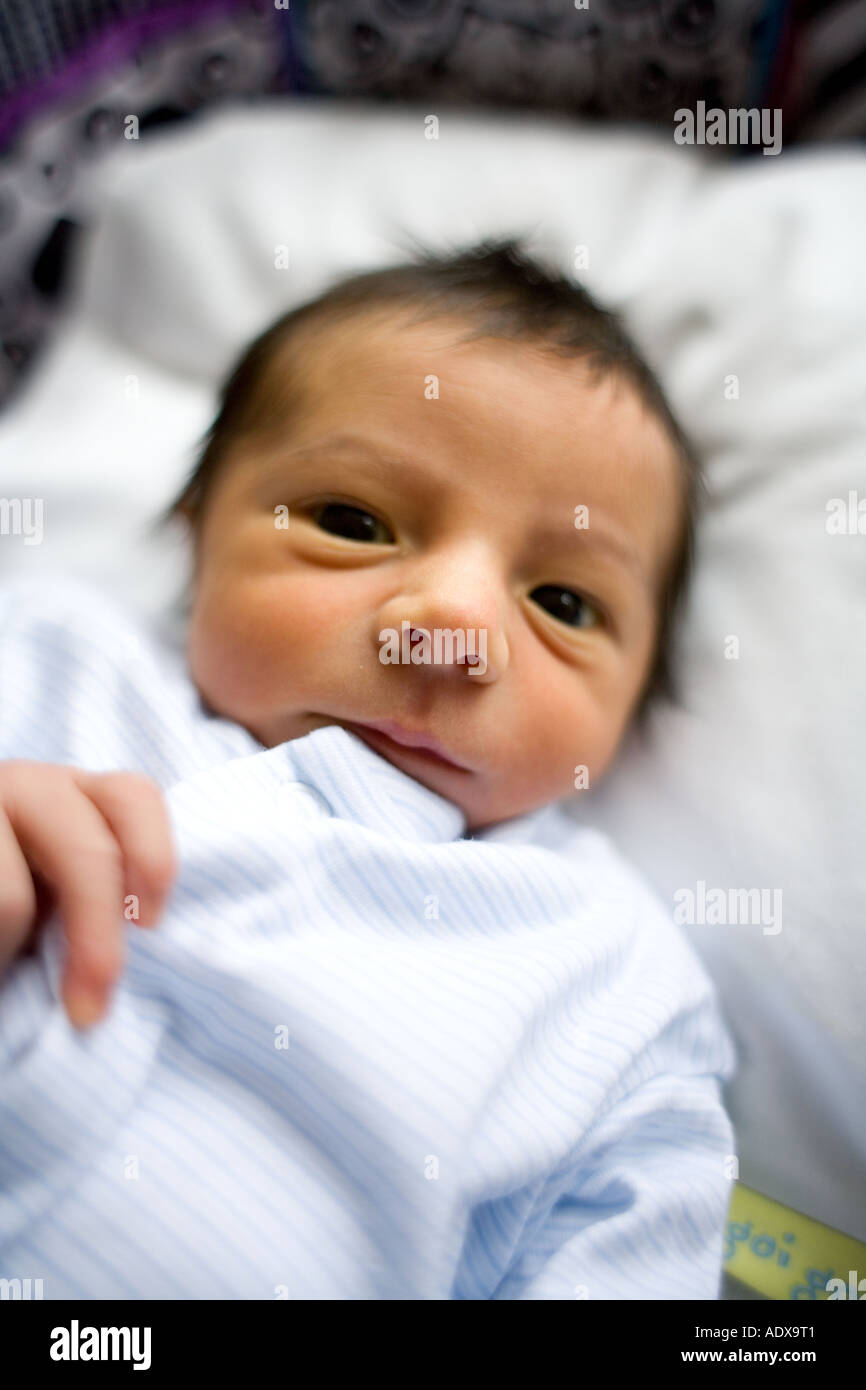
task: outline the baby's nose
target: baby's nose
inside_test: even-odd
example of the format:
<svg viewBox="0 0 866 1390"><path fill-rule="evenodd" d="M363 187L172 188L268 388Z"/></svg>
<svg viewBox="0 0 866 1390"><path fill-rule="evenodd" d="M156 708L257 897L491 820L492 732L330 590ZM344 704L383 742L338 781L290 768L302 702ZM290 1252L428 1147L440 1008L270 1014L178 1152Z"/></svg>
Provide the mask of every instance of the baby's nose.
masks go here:
<svg viewBox="0 0 866 1390"><path fill-rule="evenodd" d="M498 603L490 591L471 597L465 590L461 592L434 587L428 590L393 598L380 615L380 659L385 665L396 661L418 667L459 668L475 683L488 683L500 677L508 663L508 645L502 629Z"/></svg>

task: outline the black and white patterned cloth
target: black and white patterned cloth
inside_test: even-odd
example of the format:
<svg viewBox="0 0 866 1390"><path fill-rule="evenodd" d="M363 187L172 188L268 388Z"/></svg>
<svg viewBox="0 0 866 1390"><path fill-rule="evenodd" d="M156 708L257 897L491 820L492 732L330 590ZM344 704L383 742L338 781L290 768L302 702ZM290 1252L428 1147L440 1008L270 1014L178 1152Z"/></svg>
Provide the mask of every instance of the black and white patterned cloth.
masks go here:
<svg viewBox="0 0 866 1390"><path fill-rule="evenodd" d="M568 0L0 0L0 403L10 399L57 317L76 231L88 220L93 172L102 151L222 103L314 94L450 103L483 103L570 112L597 119L652 123L672 130L675 110L704 101L707 107L766 106L783 108L785 144L799 138L851 138L866 133L866 6L846 0L580 0L582 8ZM751 156L755 147L737 146L728 153Z"/></svg>

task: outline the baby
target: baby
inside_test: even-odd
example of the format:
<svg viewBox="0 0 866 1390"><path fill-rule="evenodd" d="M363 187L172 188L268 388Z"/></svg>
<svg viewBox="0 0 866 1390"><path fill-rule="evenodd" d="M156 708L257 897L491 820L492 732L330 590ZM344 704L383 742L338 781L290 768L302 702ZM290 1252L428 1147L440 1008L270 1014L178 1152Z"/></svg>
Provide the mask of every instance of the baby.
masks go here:
<svg viewBox="0 0 866 1390"><path fill-rule="evenodd" d="M0 602L0 946L9 965L0 997L0 1277L41 1277L50 1298L601 1299L717 1298L733 1136L720 1096L735 1061L709 979L666 912L602 834L579 826L556 803L603 778L629 726L672 689L669 644L692 559L699 470L658 384L614 316L508 239L349 279L282 318L250 346L229 379L193 475L168 513L189 523L195 561L183 657L83 584L12 584Z"/></svg>

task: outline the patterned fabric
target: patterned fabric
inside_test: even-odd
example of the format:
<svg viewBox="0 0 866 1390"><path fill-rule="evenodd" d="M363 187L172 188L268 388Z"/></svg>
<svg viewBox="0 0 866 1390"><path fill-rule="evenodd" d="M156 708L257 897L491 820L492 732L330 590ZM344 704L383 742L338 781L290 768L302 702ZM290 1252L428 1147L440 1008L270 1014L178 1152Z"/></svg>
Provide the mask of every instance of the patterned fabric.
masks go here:
<svg viewBox="0 0 866 1390"><path fill-rule="evenodd" d="M310 0L297 42L300 58L319 85L330 92L363 92L410 98L420 90L431 99L513 103L612 118L662 122L671 128L674 110L704 97L709 104L739 104L756 87L755 42L766 9L765 0L586 0L584 8L551 0Z"/></svg>
<svg viewBox="0 0 866 1390"><path fill-rule="evenodd" d="M57 320L77 229L87 221L91 209L93 176L102 154L119 146L134 152L133 142L224 101L256 98L288 87L273 6L214 0L181 4L152 0L6 0L0 14L0 401L9 399Z"/></svg>
<svg viewBox="0 0 866 1390"><path fill-rule="evenodd" d="M859 0L797 0L795 30L791 40L785 94L789 139L806 141L863 139L866 134L866 6Z"/></svg>
<svg viewBox="0 0 866 1390"><path fill-rule="evenodd" d="M128 115L137 118L136 139L226 101L247 101L289 93L519 106L605 119L648 122L670 131L679 108L771 107L784 111L784 140L864 136L866 124L866 9L855 0L586 0L586 9L562 0L211 0L3 0L0 23L0 405L11 397L57 317L77 228L89 216L93 170L101 153L129 141ZM757 145L731 145L731 155L755 156Z"/></svg>
<svg viewBox="0 0 866 1390"><path fill-rule="evenodd" d="M165 788L182 867L167 913L157 930L129 929L127 967L108 1019L83 1036L72 1032L57 1001L60 941L56 921L43 935L39 954L17 962L0 990L0 1278L41 1279L44 1298L711 1299L718 1296L733 1135L719 1093L735 1062L710 983L685 937L603 835L577 826L555 805L468 838L462 811L335 725L267 750L240 726L206 715L180 663L84 585L10 585L0 599L0 755L150 772Z"/></svg>

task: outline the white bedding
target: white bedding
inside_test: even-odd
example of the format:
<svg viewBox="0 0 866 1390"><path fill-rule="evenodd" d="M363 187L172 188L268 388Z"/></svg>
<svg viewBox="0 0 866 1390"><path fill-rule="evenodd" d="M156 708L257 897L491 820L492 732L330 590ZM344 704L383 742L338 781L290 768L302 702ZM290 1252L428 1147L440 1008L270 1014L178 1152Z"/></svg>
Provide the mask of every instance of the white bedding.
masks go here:
<svg viewBox="0 0 866 1390"><path fill-rule="evenodd" d="M149 537L146 524L185 475L195 438L209 422L215 384L248 335L340 274L401 259L409 234L443 245L504 231L529 234L533 249L572 268L577 245L588 250L587 284L625 314L705 458L714 501L701 533L700 561L681 652L688 709L658 716L649 746L629 743L608 781L575 807L577 817L607 830L673 908L677 889L781 888L781 931L746 924L686 927L717 980L741 1056L730 1098L743 1181L866 1240L866 1057L863 1022L866 969L864 838L866 535L827 532L828 501L866 498L866 262L866 153L850 146L725 166L646 133L601 131L566 120L440 114L439 139L425 139L424 110L307 101L212 117L190 131L124 147L102 170L103 199L74 313L25 396L0 421L0 496L45 499L44 542L0 535L0 575L64 569L103 584L145 614L158 614L179 590L186 564L179 542ZM280 245L289 247L289 269L273 265ZM724 655L729 636L739 638L739 659Z"/></svg>

